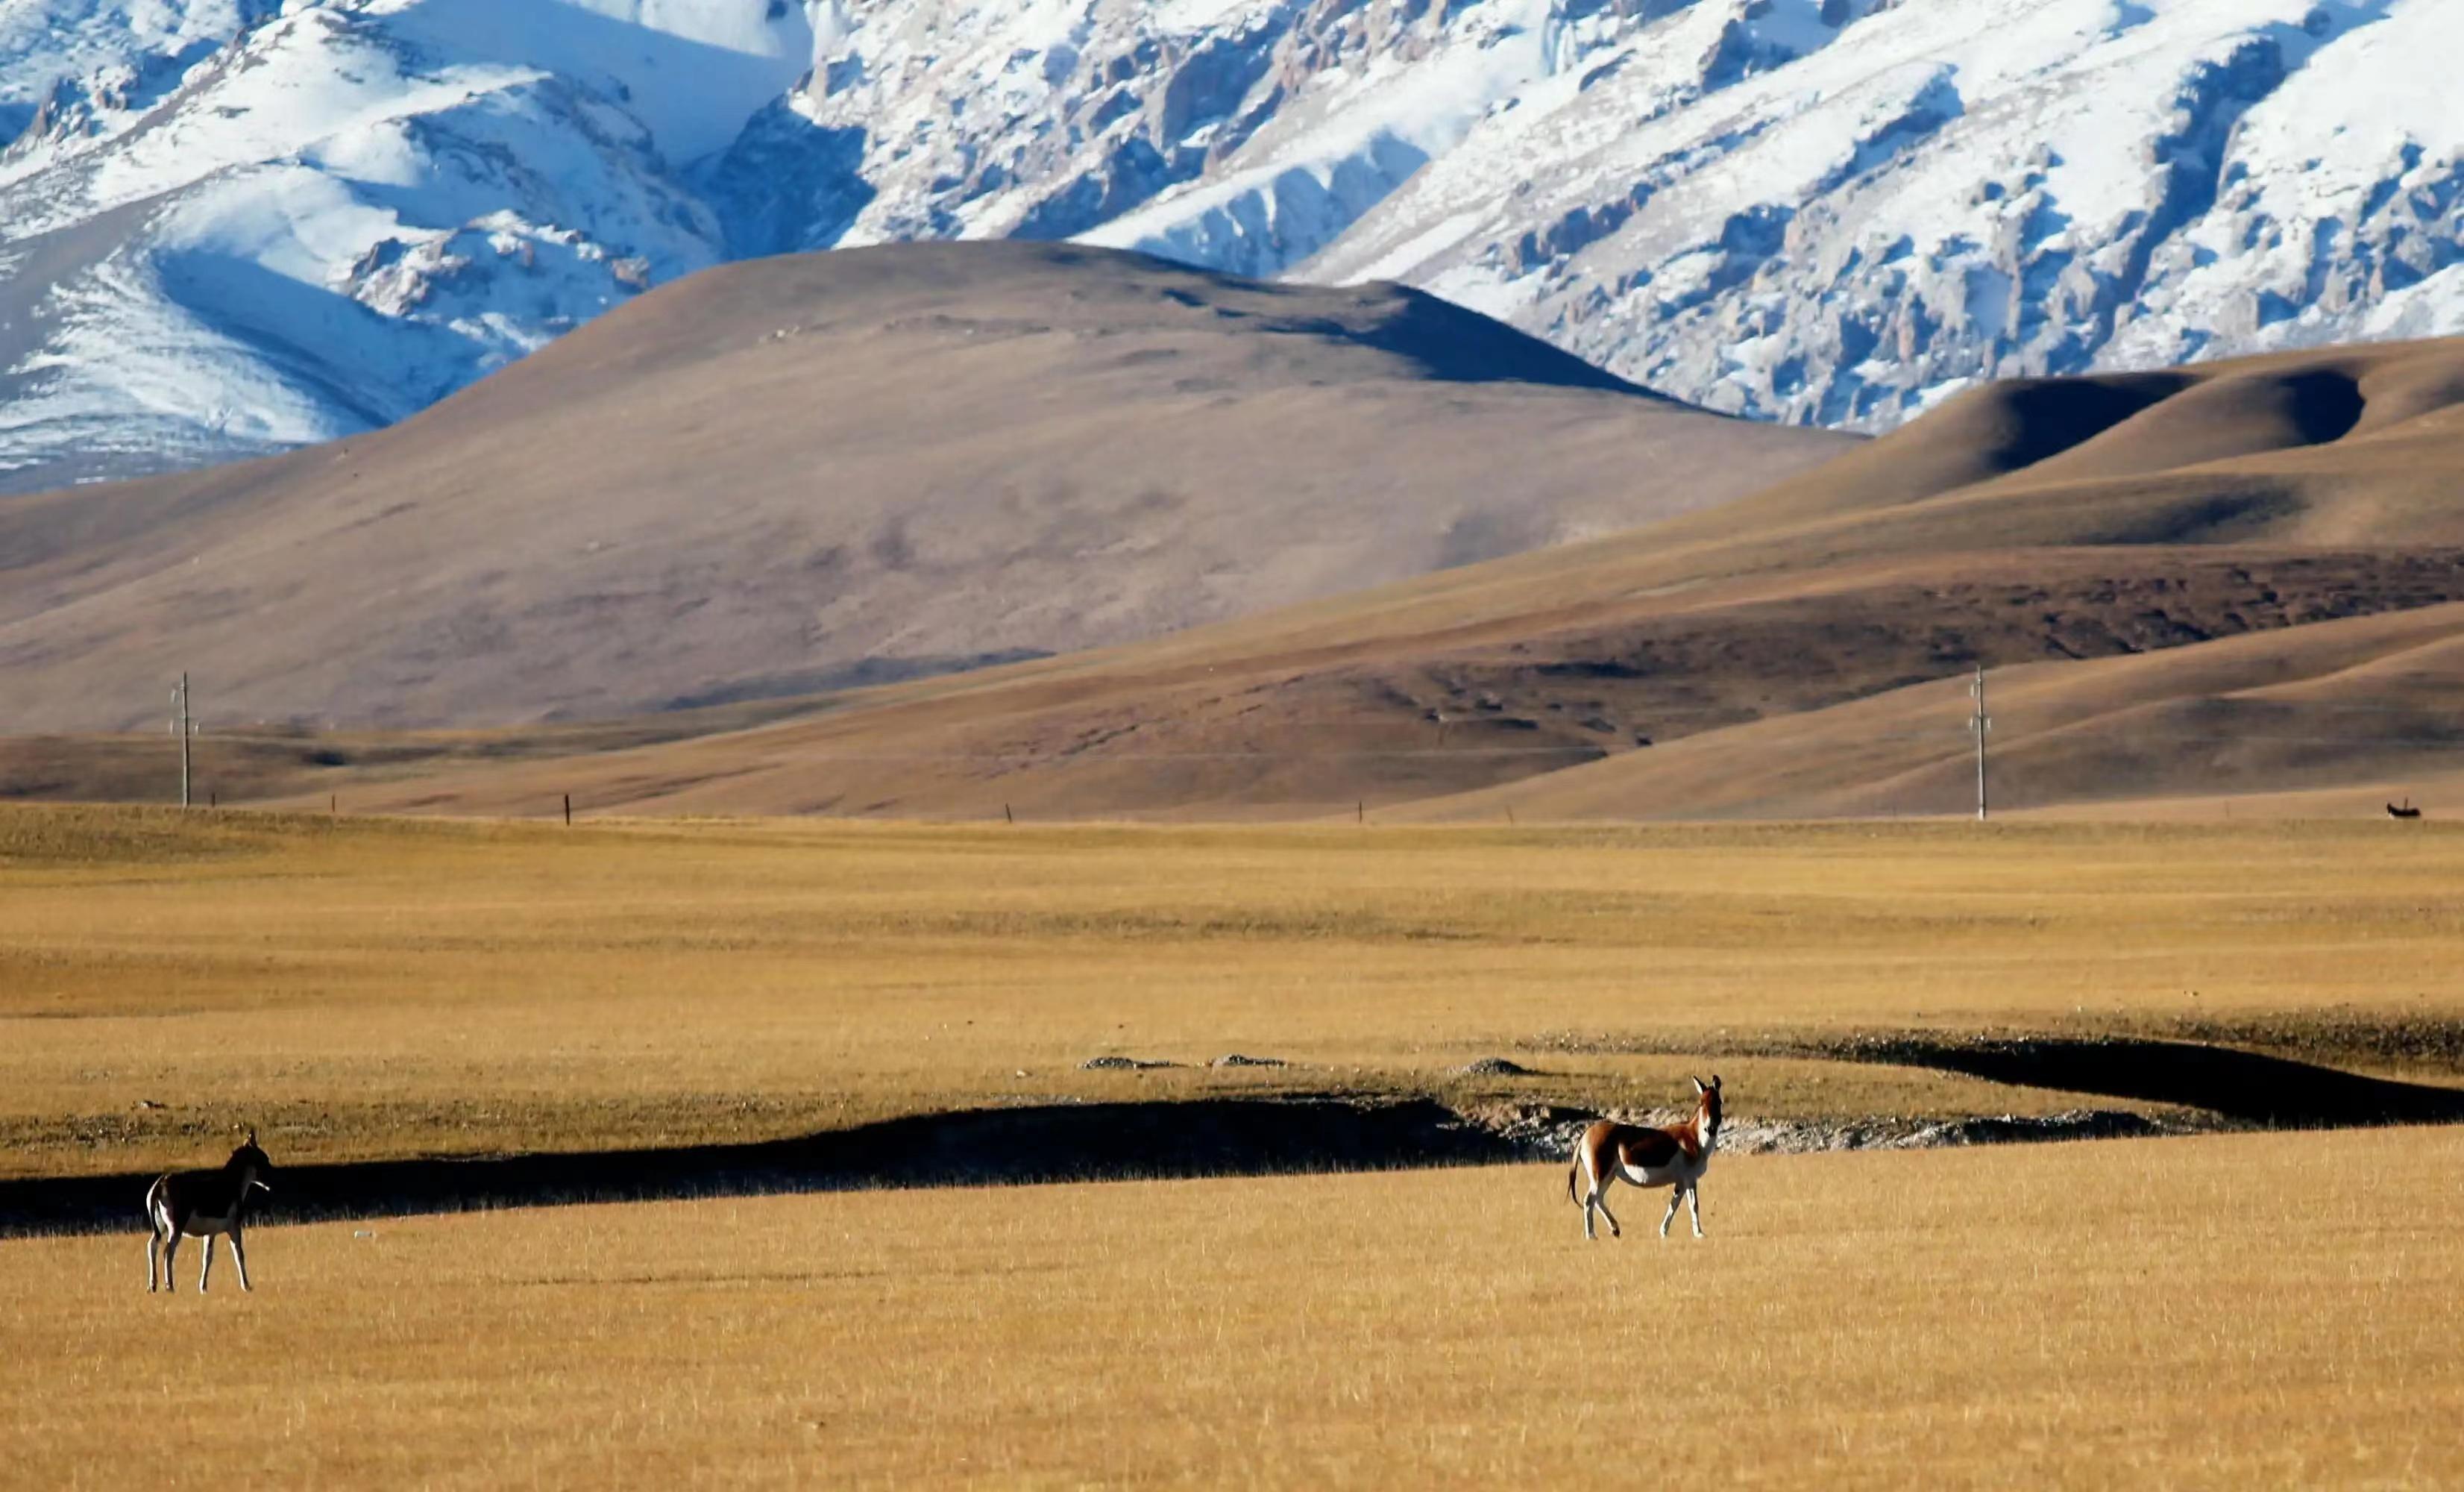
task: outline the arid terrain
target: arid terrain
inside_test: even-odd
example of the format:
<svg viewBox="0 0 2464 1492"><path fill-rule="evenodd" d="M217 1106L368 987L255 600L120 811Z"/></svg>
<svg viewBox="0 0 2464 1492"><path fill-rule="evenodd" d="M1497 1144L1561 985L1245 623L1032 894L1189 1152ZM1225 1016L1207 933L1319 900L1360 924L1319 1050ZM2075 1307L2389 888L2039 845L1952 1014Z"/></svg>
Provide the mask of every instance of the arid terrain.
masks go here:
<svg viewBox="0 0 2464 1492"><path fill-rule="evenodd" d="M1974 809L1966 684L1975 667L1993 670L2000 808L2056 812L2210 799L2207 812L2351 813L2409 796L2433 807L2455 776L2452 635L2464 594L2464 534L2448 494L2464 451L2464 343L2321 350L2166 373L1996 384L1956 397L1934 414L1753 494L1593 542L1566 544L1101 650L915 680L694 711L620 714L601 724L427 732L271 729L216 720L202 744L201 789L225 800L489 814L534 814L570 795L586 812L969 818L1306 818L1394 810L1416 817L1561 820L1961 813ZM160 799L175 783L161 736L16 736L0 745L0 791L13 796ZM1627 399L1654 428L1723 429L1631 395L1579 390L1547 396ZM446 672L494 669L481 648Z"/></svg>
<svg viewBox="0 0 2464 1492"><path fill-rule="evenodd" d="M0 1440L14 1477L40 1485L366 1483L462 1486L597 1481L1017 1485L1485 1481L1565 1484L1646 1473L1668 1456L1635 1427L1682 1422L1685 1475L1717 1483L1880 1487L1935 1484L2439 1487L2464 1476L2460 1360L2464 1129L2302 1135L2302 1185L2286 1185L2288 1139L2256 1135L1849 1155L1722 1157L1703 1185L1707 1239L1649 1237L1653 1201L1624 1192L1628 1238L1586 1245L1553 1164L1350 1175L891 1191L527 1210L268 1228L252 1235L255 1294L237 1298L224 1259L211 1296L147 1297L134 1235L0 1242L0 1286L14 1303L0 1376Z"/></svg>
<svg viewBox="0 0 2464 1492"><path fill-rule="evenodd" d="M1203 345L1237 386L1154 446L1152 412L1041 375L1094 367L1082 337L935 312L714 350L726 280L693 280L430 412L342 452L0 508L11 573L38 580L0 636L21 723L119 723L167 664L168 612L232 584L197 635L247 663L209 699L291 679L321 699L418 701L354 726L211 721L193 744L196 795L213 807L160 807L178 744L151 731L17 732L0 741L0 1287L24 1302L0 1374L0 1457L53 1484L154 1480L489 1483L692 1477L982 1483L1572 1480L1674 1415L1687 1469L1727 1482L2439 1486L2461 1475L2453 1178L2464 1113L2464 532L2446 491L2464 457L2464 343L2333 350L2164 374L2000 385L1791 477L1812 456L1541 358L1451 371L1412 298L1131 279L1145 350ZM803 562L743 501L703 578L533 599L548 633L421 633L490 614L491 587L588 581L594 560L480 573L381 535L292 544L369 491L462 492L461 522L539 532L523 501L554 491L672 537L678 479L627 455L627 428L668 446L853 335L974 368L933 396L1009 404L1048 393L1070 453L1106 471L1271 448L1297 407L1357 429L1361 401L1423 412L1394 429L1428 472L1567 527L1515 529L1495 557L1390 543L1425 498L1402 485L1348 511L1350 556L1210 592L1203 528L1095 513L1103 531L1154 542L1119 568L986 529L988 569L872 544L861 590L920 629L863 656L929 667L1047 648L1025 637L1048 614L1107 614L1116 645L936 674L879 662L781 669L762 566ZM1629 1237L1586 1245L1558 1158L1600 1114L1662 1119L1718 1073L1731 1124L1705 1186L1710 1238L1649 1236L1658 1198L1619 1192ZM253 1128L277 1159L251 1297L137 1291L136 1198L162 1169L212 1161ZM599 466L527 476L515 495L470 476L536 434L518 412L526 378ZM1484 400L1564 409L1572 437L1535 466L1494 443L1477 458ZM1279 525L1325 513L1328 491L1221 508L1216 534L1241 552L1295 552ZM1600 494L1601 461L1647 472L1594 540L1551 493ZM1987 670L1993 820L1975 807L1970 679ZM346 619L322 635L239 603L293 594ZM797 523L890 523L889 507L788 503ZM369 682L295 668L330 642ZM160 1325L212 1311L238 1329L210 1339ZM430 569L431 590L383 589L386 564Z"/></svg>
<svg viewBox="0 0 2464 1492"><path fill-rule="evenodd" d="M1423 827L1062 828L720 822L485 823L16 807L0 814L0 1163L18 1177L143 1173L211 1148L236 1125L259 1124L291 1164L773 1142L901 1117L989 1108L1256 1098L1431 1101L1457 1110L1674 1105L1688 1074L1715 1061L1740 1095L1740 1120L1815 1125L2108 1108L2201 1126L2302 1114L2334 1073L2255 1067L2259 1094L2219 1091L2189 1069L2168 1089L2112 1050L2101 1074L1907 1046L1903 1038L2174 1039L2446 1092L2464 1089L2464 838L2439 825L1870 825L1549 831ZM2416 1114L2405 1088L2373 1114ZM1465 1072L1492 1057L1528 1073ZM1212 1065L1234 1053L1285 1065Z"/></svg>
<svg viewBox="0 0 2464 1492"><path fill-rule="evenodd" d="M2431 60L2464 44L2464 0L1087 0L1065 6L902 0L0 0L0 1487L984 1486L2464 1487L2464 97Z"/></svg>
<svg viewBox="0 0 2464 1492"><path fill-rule="evenodd" d="M11 805L0 812L0 1280L16 1305L0 1377L0 1455L32 1482L473 1483L609 1478L1031 1483L1575 1477L1655 1414L1699 1425L1688 1466L1722 1481L1898 1486L1908 1481L2437 1485L2456 1476L2457 1130L2378 1127L2464 1112L2464 837L2440 823L1667 826L921 826L784 820L502 822ZM1650 1237L1658 1197L1617 1192L1628 1238L1585 1245L1559 1158L1566 1129L1592 1112L1666 1113L1703 1072L1722 1074L1731 1124L1704 1191L1708 1239ZM255 1293L240 1298L226 1257L210 1296L143 1294L135 1201L155 1169L215 1160L251 1125L276 1160L275 1194L249 1236ZM2035 1134L2140 1135L2075 1144L1922 1147Z"/></svg>
<svg viewBox="0 0 2464 1492"><path fill-rule="evenodd" d="M0 669L8 677L9 732L153 726L165 677L191 670L215 724L471 725L623 714L825 689L1140 638L1638 524L1747 493L1859 442L1849 436L1715 417L1647 392L1491 321L1394 285L1335 290L1254 283L1104 250L999 243L904 247L759 260L713 270L648 295L399 426L269 460L0 501Z"/></svg>

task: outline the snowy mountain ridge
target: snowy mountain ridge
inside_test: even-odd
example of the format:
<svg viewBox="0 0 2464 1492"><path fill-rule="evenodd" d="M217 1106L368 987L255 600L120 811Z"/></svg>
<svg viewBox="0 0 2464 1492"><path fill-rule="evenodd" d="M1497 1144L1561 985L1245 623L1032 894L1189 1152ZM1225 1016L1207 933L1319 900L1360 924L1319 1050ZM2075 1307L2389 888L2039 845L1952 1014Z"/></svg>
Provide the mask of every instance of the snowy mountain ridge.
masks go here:
<svg viewBox="0 0 2464 1492"><path fill-rule="evenodd" d="M2464 330L2464 100L2446 60L2464 53L2464 9L2447 0L0 0L0 480L21 488L275 450L396 420L648 287L734 256L916 238L1082 237L1249 275L1407 281L1513 323L1631 378L1713 408L1771 419L1883 429L1977 377L2150 365L2272 347Z"/></svg>

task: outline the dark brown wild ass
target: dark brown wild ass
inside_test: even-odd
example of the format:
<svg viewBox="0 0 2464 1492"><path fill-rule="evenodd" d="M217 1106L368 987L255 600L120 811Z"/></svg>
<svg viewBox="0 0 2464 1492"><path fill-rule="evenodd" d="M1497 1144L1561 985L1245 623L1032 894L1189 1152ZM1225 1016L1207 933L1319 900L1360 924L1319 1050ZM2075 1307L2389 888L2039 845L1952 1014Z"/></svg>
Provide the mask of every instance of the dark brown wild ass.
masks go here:
<svg viewBox="0 0 2464 1492"><path fill-rule="evenodd" d="M218 1234L226 1236L243 1291L250 1290L242 1234L252 1190L270 1192L271 1160L259 1147L253 1127L245 1143L233 1151L222 1169L167 1173L151 1184L145 1197L145 1213L150 1228L147 1248L149 1293L157 1289L157 1263L159 1255L160 1289L173 1289L172 1266L181 1236L200 1237L204 1253L197 1288L206 1292L212 1259L211 1237Z"/></svg>

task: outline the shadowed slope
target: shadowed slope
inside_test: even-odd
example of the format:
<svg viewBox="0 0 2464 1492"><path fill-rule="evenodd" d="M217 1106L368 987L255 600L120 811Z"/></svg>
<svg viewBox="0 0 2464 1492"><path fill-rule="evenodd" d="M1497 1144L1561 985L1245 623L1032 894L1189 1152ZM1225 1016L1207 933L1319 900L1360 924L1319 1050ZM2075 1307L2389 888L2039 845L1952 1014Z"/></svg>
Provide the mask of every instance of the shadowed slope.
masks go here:
<svg viewBox="0 0 2464 1492"><path fill-rule="evenodd" d="M2464 468L2464 338L2266 355L2154 373L2004 381L1960 393L1939 410L1833 461L1729 506L1660 525L1651 536L1661 547L1683 545L1698 567L1800 568L1846 556L2052 545L2209 542L2464 543L2464 505L2453 501L2453 475ZM2400 536L2376 525L2399 517L2409 526Z"/></svg>
<svg viewBox="0 0 2464 1492"><path fill-rule="evenodd" d="M2028 469L2095 438L2188 386L2189 379L2174 372L2002 381L1960 394L1938 412L1890 433L1794 481L1785 483L1760 498L1752 510L1758 518L1812 518L1830 513L1849 513L1911 501Z"/></svg>
<svg viewBox="0 0 2464 1492"><path fill-rule="evenodd" d="M15 730L116 727L154 719L165 679L190 668L215 718L478 724L810 692L1135 638L1630 525L1746 491L1851 444L1841 436L1749 425L1686 410L1473 314L1396 286L1331 290L1249 283L1126 255L1052 244L898 246L736 264L661 288L397 428L278 459L129 484L0 500L0 651Z"/></svg>

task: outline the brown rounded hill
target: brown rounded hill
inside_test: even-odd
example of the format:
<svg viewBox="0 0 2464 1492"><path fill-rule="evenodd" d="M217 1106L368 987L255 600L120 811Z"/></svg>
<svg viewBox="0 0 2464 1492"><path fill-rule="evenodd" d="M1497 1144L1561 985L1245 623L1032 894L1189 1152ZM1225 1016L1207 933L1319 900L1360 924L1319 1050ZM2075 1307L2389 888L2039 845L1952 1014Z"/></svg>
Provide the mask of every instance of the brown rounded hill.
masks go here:
<svg viewBox="0 0 2464 1492"><path fill-rule="evenodd" d="M2464 576L2464 341L2327 349L2158 372L1985 386L1899 431L1744 497L1596 540L1551 546L1112 648L761 706L575 731L352 741L332 768L304 768L305 741L225 742L254 772L254 796L317 803L340 787L363 809L537 813L571 792L585 811L945 815L1249 817L1386 812L1416 816L1559 818L1972 812L1965 678L1993 668L2004 809L2110 805L2230 793L2342 807L2440 779L2464 671L2444 639ZM120 748L90 743L49 748L52 791ZM1315 527L1297 520L1280 543L1307 547Z"/></svg>
<svg viewBox="0 0 2464 1492"><path fill-rule="evenodd" d="M1400 286L1321 288L1246 282L1121 253L1040 243L902 245L741 262L658 289L398 427L268 461L0 501L0 650L13 730L155 727L168 680L188 669L212 720L452 725L608 716L836 688L1142 638L1631 526L1756 489L1855 442L1713 416L1638 389L1506 326Z"/></svg>

